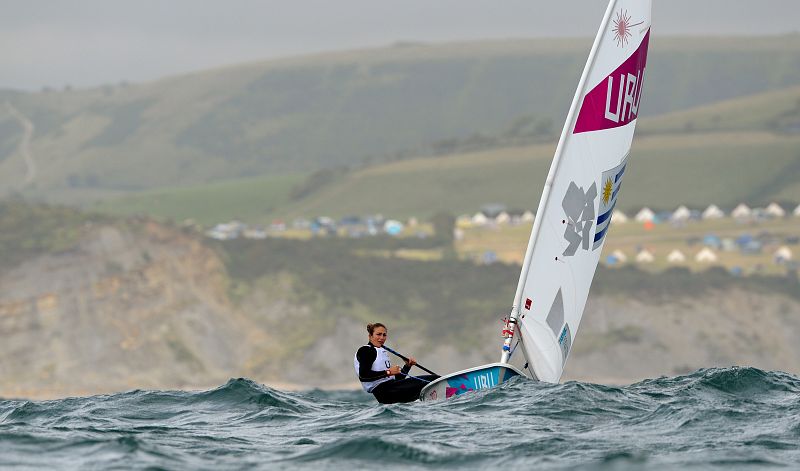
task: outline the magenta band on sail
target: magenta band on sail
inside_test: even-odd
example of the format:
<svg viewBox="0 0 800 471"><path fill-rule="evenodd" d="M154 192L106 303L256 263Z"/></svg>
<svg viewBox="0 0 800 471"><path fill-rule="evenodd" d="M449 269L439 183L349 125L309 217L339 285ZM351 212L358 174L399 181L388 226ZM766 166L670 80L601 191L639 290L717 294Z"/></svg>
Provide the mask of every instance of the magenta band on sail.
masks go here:
<svg viewBox="0 0 800 471"><path fill-rule="evenodd" d="M650 32L649 29L637 50L620 66L585 95L575 126L574 134L609 129L624 126L637 118L645 71Z"/></svg>

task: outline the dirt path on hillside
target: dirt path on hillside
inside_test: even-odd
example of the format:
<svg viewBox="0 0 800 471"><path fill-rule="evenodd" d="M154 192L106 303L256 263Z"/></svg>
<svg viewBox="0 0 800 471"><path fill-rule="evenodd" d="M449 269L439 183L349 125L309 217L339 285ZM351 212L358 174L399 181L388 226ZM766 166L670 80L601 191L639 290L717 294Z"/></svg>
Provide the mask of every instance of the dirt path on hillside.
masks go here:
<svg viewBox="0 0 800 471"><path fill-rule="evenodd" d="M6 101L6 109L14 118L18 120L23 127L24 131L23 137L18 149L24 160L26 165L26 174L20 189L23 189L31 185L35 180L37 172L35 162L30 151L30 142L34 134L35 130L34 124L28 119L12 105Z"/></svg>

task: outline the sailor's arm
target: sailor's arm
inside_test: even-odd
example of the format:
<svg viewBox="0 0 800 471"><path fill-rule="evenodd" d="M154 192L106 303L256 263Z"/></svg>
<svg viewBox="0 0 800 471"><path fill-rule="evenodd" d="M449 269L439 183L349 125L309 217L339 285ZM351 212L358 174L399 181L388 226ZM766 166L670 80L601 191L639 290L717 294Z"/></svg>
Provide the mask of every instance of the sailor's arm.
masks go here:
<svg viewBox="0 0 800 471"><path fill-rule="evenodd" d="M405 363L405 364L400 372L404 375L408 373L413 366L417 364L415 359L413 358L415 357L409 357Z"/></svg>

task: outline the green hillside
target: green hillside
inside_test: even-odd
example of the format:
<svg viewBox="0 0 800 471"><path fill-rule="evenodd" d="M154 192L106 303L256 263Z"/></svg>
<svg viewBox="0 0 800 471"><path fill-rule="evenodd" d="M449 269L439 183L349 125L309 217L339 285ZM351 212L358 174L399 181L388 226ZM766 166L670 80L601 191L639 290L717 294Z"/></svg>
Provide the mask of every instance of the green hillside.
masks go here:
<svg viewBox="0 0 800 471"><path fill-rule="evenodd" d="M149 189L193 185L259 175L304 173L343 165L351 168L450 149L465 149L474 140L483 147L511 142L526 143L553 135L563 121L592 40L562 40L501 41L436 45L417 44L241 65L135 85L123 84L87 90L43 91L39 93L3 93L3 99L34 125L30 150L35 166L35 179L25 186L26 164L20 151L24 123L6 107L0 108L0 190L69 201L86 201ZM642 116L649 116L800 84L800 35L762 38L653 38Z"/></svg>
<svg viewBox="0 0 800 471"><path fill-rule="evenodd" d="M800 174L800 136L781 136L763 132L729 133L637 137L619 205L624 210L638 209L645 205L656 208L672 209L682 204L703 208L711 203L730 208L743 201L753 204L765 204L775 198L800 202L800 186L796 177ZM555 145L549 144L432 159L412 160L354 173L346 179L280 211L290 216L323 214L332 215L381 213L397 216L429 216L440 209L456 213L475 212L485 203L501 202L515 208L536 209Z"/></svg>
<svg viewBox="0 0 800 471"><path fill-rule="evenodd" d="M146 213L178 220L189 218L208 224L236 217L252 222L265 222L275 217L286 217L380 213L396 217L427 217L441 210L453 213L473 212L486 203L501 202L513 207L535 209L555 147L555 141L541 144L501 148L429 158L409 159L350 172L319 172L308 176L260 177L181 189L152 191L104 202L98 209L120 214ZM763 129L775 129L774 122L791 123L798 108L800 88L794 87L641 120L638 126L626 188L620 199L620 209L634 210L646 205L654 208L673 209L681 204L702 208L711 203L731 208L740 202L765 205L772 200L800 203L800 134L784 131L767 132ZM696 123L692 133L686 132L684 123Z"/></svg>
<svg viewBox="0 0 800 471"><path fill-rule="evenodd" d="M643 119L636 130L639 134L666 133L686 133L755 130L764 130L782 133L800 133L800 87L789 88L756 94L681 111Z"/></svg>
<svg viewBox="0 0 800 471"><path fill-rule="evenodd" d="M171 189L144 191L129 197L106 199L94 206L95 210L121 215L146 214L150 216L177 221L191 219L198 223L209 226L219 222L237 219L253 223L269 221L274 214L289 203L291 191L304 180L300 175L278 175L276 176L252 177L217 183Z"/></svg>
<svg viewBox="0 0 800 471"><path fill-rule="evenodd" d="M370 168L340 176L300 200L290 200L288 184L300 178L257 178L240 185L235 181L213 186L158 192L108 201L99 208L114 213L142 212L179 220L190 218L206 224L237 218L253 223L264 223L275 217L286 218L380 213L392 217L428 217L441 210L455 214L475 212L486 203L503 203L513 208L536 209L555 146L551 143L524 147L508 148L465 154L403 161ZM632 158L618 206L625 211L637 210L643 206L659 209L673 209L682 204L698 208L713 203L729 209L741 202L764 205L774 200L800 203L800 135L786 136L763 132L752 131L736 133L678 134L642 136L635 138Z"/></svg>

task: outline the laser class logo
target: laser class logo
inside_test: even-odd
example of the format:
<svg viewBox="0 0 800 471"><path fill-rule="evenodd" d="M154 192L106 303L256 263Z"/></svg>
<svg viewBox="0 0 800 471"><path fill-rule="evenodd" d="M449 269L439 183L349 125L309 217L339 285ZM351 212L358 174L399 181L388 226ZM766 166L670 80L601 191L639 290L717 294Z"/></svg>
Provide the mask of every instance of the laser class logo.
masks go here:
<svg viewBox="0 0 800 471"><path fill-rule="evenodd" d="M631 17L625 9L618 11L614 20L613 21L613 26L612 31L616 42L619 47L626 47L632 35L632 28L640 25L644 23L644 20L634 24L631 24Z"/></svg>

